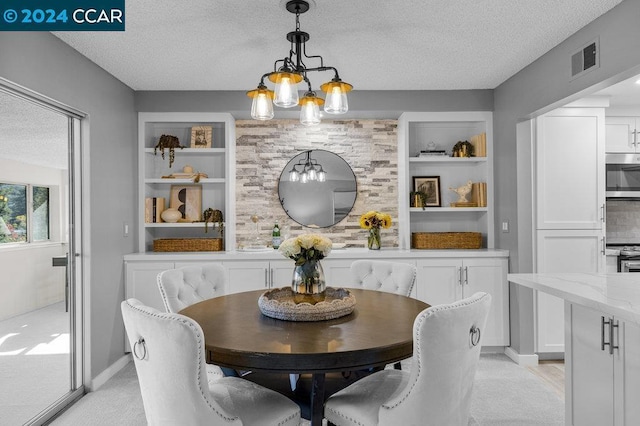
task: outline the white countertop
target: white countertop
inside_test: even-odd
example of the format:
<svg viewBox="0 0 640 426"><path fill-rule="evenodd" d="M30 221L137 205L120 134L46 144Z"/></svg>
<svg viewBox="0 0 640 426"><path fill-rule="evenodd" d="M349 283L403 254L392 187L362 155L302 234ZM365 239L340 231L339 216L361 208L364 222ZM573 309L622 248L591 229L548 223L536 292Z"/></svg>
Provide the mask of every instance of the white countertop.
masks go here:
<svg viewBox="0 0 640 426"><path fill-rule="evenodd" d="M508 274L507 278L511 282L556 296L573 303L605 312L640 325L640 274L632 273L591 274L586 273L542 273L538 274Z"/></svg>
<svg viewBox="0 0 640 426"><path fill-rule="evenodd" d="M354 259L365 258L369 259L384 258L472 258L509 257L509 250L491 249L460 249L438 250L402 250L395 248L383 248L379 250L369 250L365 248L344 248L332 250L327 259ZM199 252L158 252L132 253L124 256L125 262L136 261L193 261L254 260L287 260L278 250L272 250L265 251L245 252L241 251Z"/></svg>

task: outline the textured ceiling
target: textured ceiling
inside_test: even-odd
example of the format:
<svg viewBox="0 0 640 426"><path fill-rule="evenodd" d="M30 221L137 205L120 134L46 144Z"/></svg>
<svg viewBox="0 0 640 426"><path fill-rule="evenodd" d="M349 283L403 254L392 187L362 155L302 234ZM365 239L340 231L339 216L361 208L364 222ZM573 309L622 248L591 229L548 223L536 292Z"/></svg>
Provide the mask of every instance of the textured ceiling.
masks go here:
<svg viewBox="0 0 640 426"><path fill-rule="evenodd" d="M68 119L62 115L40 106L0 91L0 158L16 161L23 163L62 169L67 169L68 155Z"/></svg>
<svg viewBox="0 0 640 426"><path fill-rule="evenodd" d="M315 0L309 11L300 17L301 29L312 36L307 43L308 55L322 55L326 64L338 68L342 79L354 85L354 90L493 89L578 30L618 4L621 0L408 0L402 2L390 0ZM256 87L262 74L272 70L274 61L288 56L289 43L284 36L295 29L295 16L284 9L285 0L193 0L185 3L172 0L135 0L126 3L126 32L60 32L55 35L135 90L248 90ZM313 73L309 75L315 89L333 76L329 73Z"/></svg>
<svg viewBox="0 0 640 426"><path fill-rule="evenodd" d="M390 0L314 0L310 11L300 16L301 29L312 36L307 44L308 55L323 55L324 65L337 67L343 80L354 85L354 90L406 90L493 89L578 30L615 6L623 0L408 0L401 2ZM285 0L193 0L189 2L162 0L137 0L126 2L126 32L59 32L55 35L135 90L247 90L255 88L262 74L272 70L274 61L288 55L289 44L285 37L286 33L295 29L295 17L284 9ZM65 169L67 158L67 126L65 117L0 92L0 157L40 165ZM638 104L637 87L622 84L601 93L613 96L612 105L625 94L628 102ZM311 73L310 78L315 89L333 76L329 73Z"/></svg>

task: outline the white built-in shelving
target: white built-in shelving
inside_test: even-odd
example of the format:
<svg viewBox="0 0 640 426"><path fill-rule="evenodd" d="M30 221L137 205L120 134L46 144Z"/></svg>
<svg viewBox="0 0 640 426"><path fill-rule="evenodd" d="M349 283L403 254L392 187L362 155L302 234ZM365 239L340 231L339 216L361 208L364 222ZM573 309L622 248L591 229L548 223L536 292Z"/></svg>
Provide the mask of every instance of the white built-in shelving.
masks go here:
<svg viewBox="0 0 640 426"><path fill-rule="evenodd" d="M492 112L480 112L407 112L400 116L398 129L399 147L398 151L399 201L399 248L410 249L411 232L480 232L483 236L483 248L494 248L493 169L493 149ZM435 177L439 177L441 207L410 207L410 193L413 189L413 177ZM451 203L456 201L459 196L448 188L456 188L470 181L475 182L486 182L487 207L450 207ZM486 157L451 157L452 148L459 141L470 141L473 135L486 134ZM426 150L432 141L438 150L447 150L448 156L418 157L419 151Z"/></svg>
<svg viewBox="0 0 640 426"><path fill-rule="evenodd" d="M235 247L235 228L234 224L235 208L235 122L232 116L226 113L156 113L140 112L139 117L139 154L138 165L139 169L138 214L139 221L138 248L139 252L149 252L153 250L153 240L159 238L215 238L220 236L217 226L209 225L207 234L203 222L185 223L145 222L145 199L149 197L164 197L168 208L170 203L170 194L172 185L195 185L201 189L202 197L201 211L210 208L222 211L225 221L225 247ZM194 126L212 126L212 143L210 148L190 148L191 131ZM169 168L169 151L165 149L164 160L160 151L154 149L163 134L177 136L184 149L175 149L175 159L173 165ZM192 166L194 172L204 173L208 176L195 183L192 179L174 178L166 178L174 173L180 173L186 165Z"/></svg>

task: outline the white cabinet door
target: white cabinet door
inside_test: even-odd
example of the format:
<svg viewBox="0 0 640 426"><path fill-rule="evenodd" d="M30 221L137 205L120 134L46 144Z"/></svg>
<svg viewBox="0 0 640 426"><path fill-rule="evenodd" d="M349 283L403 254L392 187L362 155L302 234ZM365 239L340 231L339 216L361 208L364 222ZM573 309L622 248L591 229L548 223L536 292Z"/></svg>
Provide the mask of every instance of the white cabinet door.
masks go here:
<svg viewBox="0 0 640 426"><path fill-rule="evenodd" d="M605 120L606 137L605 142L606 152L617 153L635 153L637 150L637 142L636 123L637 119L634 117L606 117Z"/></svg>
<svg viewBox="0 0 640 426"><path fill-rule="evenodd" d="M536 271L542 273L565 272L604 272L604 243L602 231L592 230L548 230L537 232L536 251ZM537 312L536 352L543 353L559 353L564 352L564 330L558 325L564 322L564 303L561 299L543 292L533 292L536 294Z"/></svg>
<svg viewBox="0 0 640 426"><path fill-rule="evenodd" d="M463 297L468 297L477 292L486 292L492 296L491 308L487 319L486 332L483 336L483 346L504 346L509 345L508 288L507 275L508 269L507 260L503 258L493 259L467 259L463 261L464 274Z"/></svg>
<svg viewBox="0 0 640 426"><path fill-rule="evenodd" d="M507 276L508 268L506 259L500 258L475 259L471 258L459 259L421 259L417 261L417 298L431 305L448 304L472 295L477 292L485 292L492 295L492 304L487 321L486 332L483 337L483 346L505 346L509 345L508 308L508 287Z"/></svg>
<svg viewBox="0 0 640 426"><path fill-rule="evenodd" d="M604 145L604 108L562 108L537 118L536 163L537 175L536 188L537 210L537 229L603 229L605 196Z"/></svg>
<svg viewBox="0 0 640 426"><path fill-rule="evenodd" d="M462 259L421 259L417 261L417 299L421 300L430 305L435 305L452 303L462 298L462 287L461 283L462 265Z"/></svg>
<svg viewBox="0 0 640 426"><path fill-rule="evenodd" d="M228 294L247 291L263 289L267 289L269 285L269 261L226 261L222 263L227 269L228 278L227 276Z"/></svg>
<svg viewBox="0 0 640 426"><path fill-rule="evenodd" d="M569 331L566 358L566 368L567 382L570 387L567 393L567 425L612 425L614 417L614 362L607 346L602 351L603 328L605 342L608 342L608 326L602 324L603 319L607 320L608 316L595 310L567 303L567 318ZM558 328L562 328L561 324L557 324Z"/></svg>
<svg viewBox="0 0 640 426"><path fill-rule="evenodd" d="M322 261L323 268L326 280L326 285L335 288L353 288L353 279L350 268L353 260L332 259L328 258L323 260Z"/></svg>
<svg viewBox="0 0 640 426"><path fill-rule="evenodd" d="M289 260L271 261L269 263L269 282L270 288L290 287L292 283L293 272L295 267L295 262L290 259ZM326 276L326 270L325 273Z"/></svg>
<svg viewBox="0 0 640 426"><path fill-rule="evenodd" d="M126 298L135 298L139 300L144 304L164 312L165 308L157 283L157 275L163 271L174 268L174 263L170 262L145 262L143 263L125 263L126 279L125 285L126 291Z"/></svg>
<svg viewBox="0 0 640 426"><path fill-rule="evenodd" d="M629 426L637 424L640 417L640 369L640 326L626 322L621 321L618 328L619 344L619 352L614 353L614 382L615 388L614 392L616 396L615 401L615 426Z"/></svg>

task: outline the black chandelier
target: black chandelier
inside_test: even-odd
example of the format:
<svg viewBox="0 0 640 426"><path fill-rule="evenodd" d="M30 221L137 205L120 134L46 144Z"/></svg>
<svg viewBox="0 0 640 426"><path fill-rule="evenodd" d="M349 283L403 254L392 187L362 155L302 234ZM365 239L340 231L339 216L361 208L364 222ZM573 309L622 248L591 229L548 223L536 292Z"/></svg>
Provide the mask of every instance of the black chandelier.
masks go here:
<svg viewBox="0 0 640 426"><path fill-rule="evenodd" d="M263 75L257 88L246 93L252 100L251 117L258 120L268 120L274 117L273 105L285 108L290 108L297 105L301 105L300 122L305 125L314 125L320 123L320 114L319 107L324 104L324 112L331 114L342 114L348 112L348 105L346 93L352 90L352 85L341 80L335 67L325 66L322 57L318 55L307 56L306 51L306 42L311 38L308 33L300 30L299 15L309 10L309 2L304 0L291 0L286 3L286 10L296 15L296 31L289 32L286 37L291 44L289 56L275 61L273 71ZM312 89L311 83L307 77L307 73L313 71L334 71L334 78L319 87L326 93L325 99L319 98ZM308 90L301 99L298 94L297 84L303 81L308 84ZM303 59L319 59L320 63L318 67L307 67ZM269 90L265 84L265 77L275 84L275 91Z"/></svg>
<svg viewBox="0 0 640 426"><path fill-rule="evenodd" d="M299 160L298 163L293 166L289 173L289 181L305 183L312 181L325 182L327 173L323 170L322 165L317 162L317 160L311 158L311 151L306 151L306 159ZM301 170L296 169L300 165Z"/></svg>

